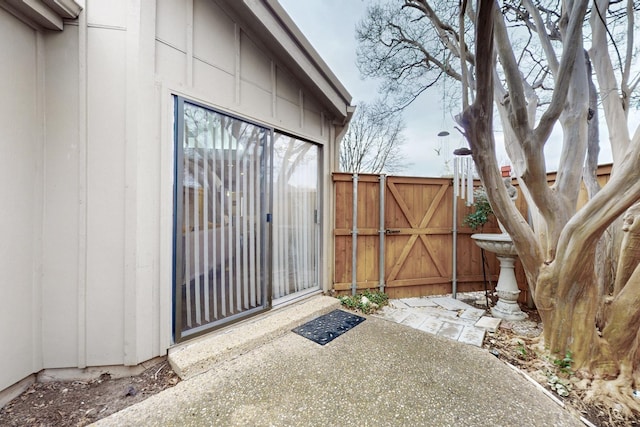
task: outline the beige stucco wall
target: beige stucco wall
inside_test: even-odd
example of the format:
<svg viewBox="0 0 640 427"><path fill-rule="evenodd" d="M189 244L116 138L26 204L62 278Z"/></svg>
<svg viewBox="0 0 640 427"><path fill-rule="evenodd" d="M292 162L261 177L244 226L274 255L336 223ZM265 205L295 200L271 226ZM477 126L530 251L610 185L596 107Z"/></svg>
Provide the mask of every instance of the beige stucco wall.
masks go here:
<svg viewBox="0 0 640 427"><path fill-rule="evenodd" d="M173 141L173 94L178 94L321 144L324 148L325 191L330 190L329 172L333 169L335 128L335 102L328 108L302 84L238 12L217 0L139 2L115 0L80 2L84 9L77 20L66 22L63 32L38 31L0 8L0 91L6 98L0 105L0 195L6 207L2 212L0 258L1 323L7 325L0 334L4 346L0 356L0 390L41 369L125 364L130 366L164 353L171 344L172 289ZM328 243L326 239L322 271L328 271ZM260 2L250 2L267 16L269 10ZM331 227L325 227L325 240Z"/></svg>

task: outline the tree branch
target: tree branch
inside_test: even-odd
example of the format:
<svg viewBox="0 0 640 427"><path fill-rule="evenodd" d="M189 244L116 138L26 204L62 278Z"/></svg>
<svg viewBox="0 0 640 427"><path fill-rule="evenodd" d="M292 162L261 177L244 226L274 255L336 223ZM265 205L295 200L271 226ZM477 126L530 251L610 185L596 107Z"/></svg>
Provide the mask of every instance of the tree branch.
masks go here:
<svg viewBox="0 0 640 427"><path fill-rule="evenodd" d="M526 100L522 83L522 77L512 48L509 40L505 23L500 11L496 9L494 14L495 28L495 40L499 56L505 75L508 89L509 115L510 122L520 141L528 141L531 128L528 119Z"/></svg>
<svg viewBox="0 0 640 427"><path fill-rule="evenodd" d="M622 73L621 85L623 93L625 105L625 110L628 110L628 107L631 93L628 86L631 70L632 60L633 62L634 32L635 22L633 6L633 0L628 0L626 9L627 13L627 30L626 41L627 45L624 69Z"/></svg>
<svg viewBox="0 0 640 427"><path fill-rule="evenodd" d="M618 164L618 172L612 176L609 182L581 209L577 212L567 224L561 235L558 243L557 258L557 268L563 268L563 274L570 274L584 267L584 259L579 259L575 254L580 254L582 248L594 245L606 227L633 204L640 200L640 170L637 166L640 161L640 132L637 132L632 143L633 149L625 155L624 160Z"/></svg>
<svg viewBox="0 0 640 427"><path fill-rule="evenodd" d="M405 0L403 7L413 8L423 13L431 22L443 43L450 51L460 58L463 57L461 53L463 49L469 52L468 46L461 46L463 42L463 38L457 33L453 27L441 21L429 3L425 0ZM471 55L467 55L467 58L472 64L475 63L475 58ZM451 40L448 34L451 34L459 45L457 47Z"/></svg>
<svg viewBox="0 0 640 427"><path fill-rule="evenodd" d="M617 84L613 67L608 51L606 22L605 18L593 13L590 19L592 34L592 45L589 52L600 90L600 96L609 132L614 164L622 160L630 139L627 123L627 115L624 109L624 104L619 97ZM606 10L609 4L608 0L594 0L599 10Z"/></svg>
<svg viewBox="0 0 640 427"><path fill-rule="evenodd" d="M569 21L563 45L563 53L558 70L555 87L549 107L543 114L538 125L534 131L536 143L541 145L545 144L552 130L564 107L573 72L573 69L577 55L582 54L582 26L586 12L588 0L576 0L571 10L563 12L569 14Z"/></svg>
<svg viewBox="0 0 640 427"><path fill-rule="evenodd" d="M528 105L523 83L523 79L514 56L502 15L497 10L494 14L496 25L496 32L495 36L501 62L505 74L509 92L508 97L504 101L508 110L509 124L521 147L517 150L510 146L510 152L523 152L525 168L517 167L522 178L530 192L531 197L547 224L548 232L547 236L554 244L560 234L557 225L558 197L548 188L543 145L537 142L530 126ZM547 252L546 257L551 260L554 255L553 249L554 245L549 241L544 246Z"/></svg>
<svg viewBox="0 0 640 427"><path fill-rule="evenodd" d="M477 90L475 102L462 114L459 122L465 130L465 135L471 147L474 161L492 203L492 209L512 237L530 284L535 286L542 259L542 255L539 245L531 242L538 242L530 227L510 199L503 182L497 164L493 131L493 101L495 64L493 50L493 37L496 0L480 0L478 8L476 23Z"/></svg>
<svg viewBox="0 0 640 427"><path fill-rule="evenodd" d="M459 14L459 23L460 45L461 50L460 53L461 60L462 90L462 105L463 111L467 109L469 105L468 90L468 71L466 63L466 51L467 51L464 38L464 18L466 11L467 4L467 0L462 0L461 2Z"/></svg>
<svg viewBox="0 0 640 427"><path fill-rule="evenodd" d="M529 14L533 18L539 39L547 60L548 65L554 75L556 74L559 66L558 61L549 36L545 30L545 26L539 11L530 0L522 0L523 4Z"/></svg>

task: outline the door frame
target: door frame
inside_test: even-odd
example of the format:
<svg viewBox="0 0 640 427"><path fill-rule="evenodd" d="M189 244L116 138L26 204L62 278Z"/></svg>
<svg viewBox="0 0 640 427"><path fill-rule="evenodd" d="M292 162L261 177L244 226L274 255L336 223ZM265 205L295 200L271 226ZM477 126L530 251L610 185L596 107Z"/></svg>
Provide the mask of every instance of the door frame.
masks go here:
<svg viewBox="0 0 640 427"><path fill-rule="evenodd" d="M274 133L274 128L215 108L184 96L173 94L173 115L174 119L173 134L173 180L172 261L172 322L173 342L178 343L228 325L269 310L272 306L271 241L272 181L272 164ZM183 179L184 109L185 102L223 116L259 127L268 131L269 140L263 149L264 163L260 185L263 210L260 214L261 218L259 230L261 236L262 248L260 284L262 300L259 306L236 313L219 320L192 328L187 331L182 331L182 279L185 273L178 266L184 266L182 229L183 215L183 193L181 184Z"/></svg>

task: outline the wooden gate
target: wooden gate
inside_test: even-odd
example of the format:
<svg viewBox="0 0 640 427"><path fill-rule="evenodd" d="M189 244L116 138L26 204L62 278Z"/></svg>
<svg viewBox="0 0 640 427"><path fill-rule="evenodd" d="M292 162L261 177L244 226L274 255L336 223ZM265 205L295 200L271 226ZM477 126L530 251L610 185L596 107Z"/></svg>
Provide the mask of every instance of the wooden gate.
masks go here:
<svg viewBox="0 0 640 427"><path fill-rule="evenodd" d="M451 225L452 205L451 197L446 197L450 186L448 180L438 180L398 177L390 177L386 180L387 188L385 200L385 225L386 237L385 246L386 286L391 287L412 287L415 292L424 292L424 287L428 286L433 290L449 292L452 276L452 229Z"/></svg>
<svg viewBox="0 0 640 427"><path fill-rule="evenodd" d="M393 298L451 293L453 289L453 191L451 178L422 178L361 174L356 176L344 173L336 173L333 177L335 189L335 252L334 289L339 292L383 287L386 293ZM457 200L457 222L456 279L457 291L461 292L484 289L481 251L473 242L470 236L474 231L462 224L464 216L471 211L471 207L467 207L464 200ZM487 254L487 276L494 284L497 279L498 265L494 254ZM500 232L493 220L484 227L483 232Z"/></svg>

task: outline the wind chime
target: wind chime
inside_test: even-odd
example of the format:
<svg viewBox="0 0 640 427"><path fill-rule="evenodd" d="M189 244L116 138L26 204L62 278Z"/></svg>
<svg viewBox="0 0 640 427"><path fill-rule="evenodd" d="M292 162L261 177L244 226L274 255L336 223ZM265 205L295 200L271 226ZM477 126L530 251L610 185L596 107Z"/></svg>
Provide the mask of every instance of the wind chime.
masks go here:
<svg viewBox="0 0 640 427"><path fill-rule="evenodd" d="M453 200L453 243L454 271L453 288L454 298L457 291L457 274L456 269L457 243L457 198L459 197L466 201L466 206L472 206L474 196L473 187L474 164L471 156L472 152L468 148L465 147L454 150L454 167L453 190L454 195ZM484 289L486 306L489 307L489 287L492 287L491 281L487 278L486 267L487 263L484 249L481 249ZM489 281L489 286L486 285Z"/></svg>
<svg viewBox="0 0 640 427"><path fill-rule="evenodd" d="M473 160L470 156L470 150L463 148L454 151L454 157L453 161L454 171L453 189L454 193L454 200L459 197L466 201L466 206L471 206L473 203L473 185L474 167Z"/></svg>
<svg viewBox="0 0 640 427"><path fill-rule="evenodd" d="M459 148L454 150L453 167L453 223L452 232L453 236L452 271L452 290L453 298L457 297L457 226L458 220L457 215L458 196L465 200L467 206L472 206L474 197L473 190L473 185L474 165L471 156L472 152L467 148Z"/></svg>

